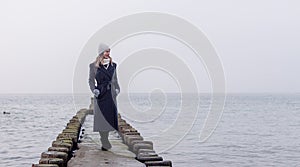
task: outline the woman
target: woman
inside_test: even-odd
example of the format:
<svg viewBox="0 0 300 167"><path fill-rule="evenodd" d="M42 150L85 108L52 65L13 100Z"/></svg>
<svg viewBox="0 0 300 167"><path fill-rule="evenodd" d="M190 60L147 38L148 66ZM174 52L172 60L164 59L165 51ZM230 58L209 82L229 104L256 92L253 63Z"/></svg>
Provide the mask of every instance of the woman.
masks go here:
<svg viewBox="0 0 300 167"><path fill-rule="evenodd" d="M112 147L108 139L109 131L118 130L118 119L116 101L116 97L119 93L120 89L117 78L116 71L116 63L113 62L110 56L110 48L104 44L100 44L98 48L98 55L95 61L89 65L90 69L89 76L89 86L94 95L94 125L93 132L99 132L100 134L102 146L102 150L106 151Z"/></svg>

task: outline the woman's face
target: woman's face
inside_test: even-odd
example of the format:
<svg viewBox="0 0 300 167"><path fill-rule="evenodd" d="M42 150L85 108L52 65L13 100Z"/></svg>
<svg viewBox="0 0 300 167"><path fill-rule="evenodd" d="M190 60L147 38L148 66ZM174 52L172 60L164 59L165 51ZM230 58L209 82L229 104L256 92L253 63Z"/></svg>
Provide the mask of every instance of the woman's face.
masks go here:
<svg viewBox="0 0 300 167"><path fill-rule="evenodd" d="M103 54L104 58L109 58L110 56L110 49L109 49L105 51L104 52Z"/></svg>

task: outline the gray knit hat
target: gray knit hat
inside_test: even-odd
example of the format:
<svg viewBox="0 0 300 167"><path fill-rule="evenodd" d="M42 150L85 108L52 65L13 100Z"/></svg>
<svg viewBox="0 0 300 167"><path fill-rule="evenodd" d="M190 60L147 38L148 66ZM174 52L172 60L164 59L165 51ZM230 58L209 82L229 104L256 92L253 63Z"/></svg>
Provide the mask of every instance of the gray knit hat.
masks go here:
<svg viewBox="0 0 300 167"><path fill-rule="evenodd" d="M105 51L109 49L109 46L103 43L100 43L98 47L98 55L100 55Z"/></svg>

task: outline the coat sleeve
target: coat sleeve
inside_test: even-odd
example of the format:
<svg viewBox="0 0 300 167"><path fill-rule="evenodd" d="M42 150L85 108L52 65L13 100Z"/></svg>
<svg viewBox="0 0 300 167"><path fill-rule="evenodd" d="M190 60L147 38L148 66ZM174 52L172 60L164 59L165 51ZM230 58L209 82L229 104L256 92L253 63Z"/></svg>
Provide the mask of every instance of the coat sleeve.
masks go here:
<svg viewBox="0 0 300 167"><path fill-rule="evenodd" d="M95 68L93 63L92 62L89 66L89 80L88 78L89 87L91 91L92 93L95 88L95 69L93 68Z"/></svg>
<svg viewBox="0 0 300 167"><path fill-rule="evenodd" d="M117 72L116 67L117 69L117 64L114 63L115 69L115 71L113 77L113 83L115 88L118 89L119 89L120 92L120 87L118 81Z"/></svg>

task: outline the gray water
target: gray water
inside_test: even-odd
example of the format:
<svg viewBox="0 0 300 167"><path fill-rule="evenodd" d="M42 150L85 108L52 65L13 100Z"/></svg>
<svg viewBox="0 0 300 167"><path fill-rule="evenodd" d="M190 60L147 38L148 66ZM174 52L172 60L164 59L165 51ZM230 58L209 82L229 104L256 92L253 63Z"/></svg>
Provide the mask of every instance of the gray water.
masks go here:
<svg viewBox="0 0 300 167"><path fill-rule="evenodd" d="M174 166L274 166L300 166L300 94L228 94L226 100L223 115L216 129L211 137L204 142L199 142L199 136L206 115L209 110L211 102L209 95L201 95L200 101L192 100L195 99L191 94L190 102L188 107L199 104L198 114L192 128L188 130L186 135L182 136L176 136L176 132L170 140L160 141L156 141L154 144L155 149L168 145L172 140L182 137L182 140L160 154L165 159L172 160ZM32 163L37 163L40 158L40 154L48 148L56 137L64 128L66 124L80 108L87 108L90 102L89 95L77 97L74 104L72 95L1 95L0 98L0 133L2 141L0 143L0 166L31 166ZM151 122L141 123L135 120L128 118L128 122L141 132L142 136L150 139L154 136L164 135L164 131L172 126L172 122L176 121L176 115L181 111L179 110L181 100L179 94L168 94L165 109L158 118ZM149 97L143 94L135 94L130 100L137 110L146 110L152 107L160 106L163 100L159 97ZM118 100L121 115L126 118L126 106L130 104L123 103L122 96ZM2 114L3 111L10 112L9 116Z"/></svg>

